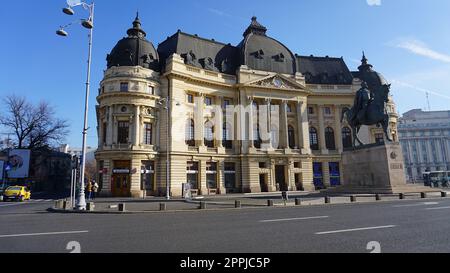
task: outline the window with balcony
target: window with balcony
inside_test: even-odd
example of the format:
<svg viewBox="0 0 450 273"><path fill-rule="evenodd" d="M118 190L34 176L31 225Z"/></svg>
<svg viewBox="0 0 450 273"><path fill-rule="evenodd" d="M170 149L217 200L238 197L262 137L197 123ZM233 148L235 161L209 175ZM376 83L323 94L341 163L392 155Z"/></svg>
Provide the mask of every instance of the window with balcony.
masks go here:
<svg viewBox="0 0 450 273"><path fill-rule="evenodd" d="M195 137L194 139L195 133L194 120L190 119L186 122L185 136L185 140L187 145L191 147L195 147Z"/></svg>
<svg viewBox="0 0 450 273"><path fill-rule="evenodd" d="M331 127L327 127L325 130L325 132L326 148L329 150L336 150L335 139L334 131Z"/></svg>
<svg viewBox="0 0 450 273"><path fill-rule="evenodd" d="M313 127L310 127L309 133L310 135L310 148L313 150L319 150L318 138L317 129Z"/></svg>
<svg viewBox="0 0 450 273"><path fill-rule="evenodd" d="M152 142L153 128L153 124L151 123L145 123L144 126L144 144L148 145L152 145L153 144Z"/></svg>
<svg viewBox="0 0 450 273"><path fill-rule="evenodd" d="M118 124L118 143L121 144L128 144L129 142L129 122L123 121L119 121Z"/></svg>

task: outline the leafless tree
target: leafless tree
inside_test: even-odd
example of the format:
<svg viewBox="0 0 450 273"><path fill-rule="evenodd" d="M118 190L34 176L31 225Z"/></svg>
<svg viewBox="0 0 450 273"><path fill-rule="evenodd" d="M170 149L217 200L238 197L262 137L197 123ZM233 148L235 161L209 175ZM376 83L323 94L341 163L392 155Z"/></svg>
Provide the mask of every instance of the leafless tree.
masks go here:
<svg viewBox="0 0 450 273"><path fill-rule="evenodd" d="M3 105L0 116L0 124L4 130L14 135L13 141L15 148L36 150L45 147L50 147L53 145L61 143L68 134L68 124L66 120L56 118L54 110L47 102L41 102L35 106L22 97L13 96L6 97L3 101Z"/></svg>
<svg viewBox="0 0 450 273"><path fill-rule="evenodd" d="M91 181L96 179L97 169L97 165L95 160L88 160L87 159L86 164L85 176L88 181Z"/></svg>

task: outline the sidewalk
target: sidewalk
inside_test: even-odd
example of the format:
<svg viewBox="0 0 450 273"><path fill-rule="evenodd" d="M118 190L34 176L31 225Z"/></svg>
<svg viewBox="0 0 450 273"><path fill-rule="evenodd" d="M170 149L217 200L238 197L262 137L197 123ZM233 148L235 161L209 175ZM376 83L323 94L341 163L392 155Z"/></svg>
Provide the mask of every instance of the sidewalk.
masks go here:
<svg viewBox="0 0 450 273"><path fill-rule="evenodd" d="M241 194L219 195L192 197L189 201L181 198L174 198L170 200L160 197L148 197L144 199L134 198L98 198L87 202L94 202L94 213L119 213L119 204L124 204L126 212L131 213L160 212L160 204L164 204L166 212L171 211L194 211L199 210L201 203L206 210L234 209L237 200L241 208L287 207L296 206L296 199L303 206L311 206L337 204L365 203L372 202L393 201L401 199L398 194L392 195L380 195L381 200L376 201L376 195L370 194L359 194L354 195L342 194L326 195L320 192L288 192L288 199L283 201L281 192L273 193L249 194ZM413 194L405 194L404 200L422 200L421 193L415 193ZM425 198L441 198L441 191L427 193ZM68 211L63 211L58 208L55 212L70 212ZM352 203L351 196L355 199ZM443 191L446 192L450 194L450 191Z"/></svg>

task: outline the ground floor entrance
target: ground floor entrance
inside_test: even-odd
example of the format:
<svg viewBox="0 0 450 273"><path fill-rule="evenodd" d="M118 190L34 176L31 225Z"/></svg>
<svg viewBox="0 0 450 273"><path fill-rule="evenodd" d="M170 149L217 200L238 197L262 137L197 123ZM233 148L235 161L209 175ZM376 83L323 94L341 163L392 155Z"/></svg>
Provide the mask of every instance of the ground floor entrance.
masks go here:
<svg viewBox="0 0 450 273"><path fill-rule="evenodd" d="M275 168L275 180L277 187L281 191L288 191L288 183L286 179L286 166L284 165L276 165Z"/></svg>
<svg viewBox="0 0 450 273"><path fill-rule="evenodd" d="M130 192L131 186L131 176L130 172L131 166L131 161L114 161L114 167L112 171L111 186L111 190L112 196L117 197L128 197L132 194Z"/></svg>

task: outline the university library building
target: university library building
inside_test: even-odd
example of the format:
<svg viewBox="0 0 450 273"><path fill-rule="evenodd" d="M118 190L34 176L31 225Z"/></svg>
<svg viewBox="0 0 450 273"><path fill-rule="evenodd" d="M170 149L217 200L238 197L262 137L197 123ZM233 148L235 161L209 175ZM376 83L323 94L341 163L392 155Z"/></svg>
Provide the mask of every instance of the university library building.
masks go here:
<svg viewBox="0 0 450 273"><path fill-rule="evenodd" d="M227 44L178 31L156 47L148 40L138 15L126 37L120 40L107 57L107 67L97 96L98 146L96 157L102 195L120 197L165 196L168 188L171 196L182 196L183 185L189 185L193 194L203 195L284 191L305 191L336 186L342 184L341 153L352 146L352 129L342 118L343 109L353 105L355 94L364 81L372 91L387 83L382 75L375 71L364 55L357 71L350 71L342 58L295 55L285 45L269 36L266 28L253 17L250 24L243 34L243 40L237 45ZM359 134L366 143L384 142L383 128L363 127ZM390 97L387 106L393 140L397 140L397 116L394 101Z"/></svg>

